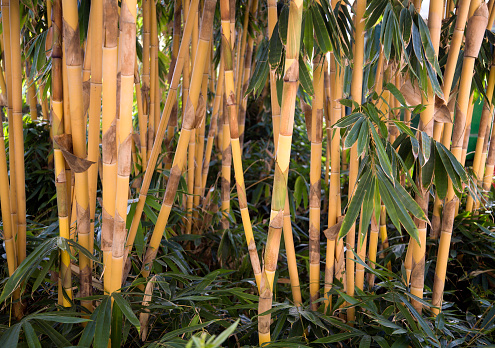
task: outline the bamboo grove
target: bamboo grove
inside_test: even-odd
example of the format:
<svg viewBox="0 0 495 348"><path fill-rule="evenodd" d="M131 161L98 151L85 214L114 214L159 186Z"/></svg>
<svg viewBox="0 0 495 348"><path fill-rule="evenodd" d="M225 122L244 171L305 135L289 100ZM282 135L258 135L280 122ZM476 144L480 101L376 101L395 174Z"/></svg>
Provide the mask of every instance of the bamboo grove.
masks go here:
<svg viewBox="0 0 495 348"><path fill-rule="evenodd" d="M495 17L495 0L430 0L420 16L421 0L318 0L314 1L202 0L92 0L1 0L1 105L5 132L0 142L0 190L3 237L9 276L0 298L15 322L27 317L26 304L31 299L25 284L35 270L31 263L59 250L45 273L54 274L59 306L76 310L85 320L117 306L145 338L158 270L163 249L170 238L180 236L185 251L194 254L201 237L215 230L225 235L237 227L243 232L242 258L249 260L252 293L256 297L258 344L268 344L278 324L271 315L285 299L277 296L280 258L286 259L291 296L288 301L297 309L335 316L351 330L364 313L357 298L385 280L384 271L393 269L409 295L407 310L419 321L422 315L436 317L441 313L456 216L460 214L476 215L485 210L495 168L495 133L493 129L495 74L495 36L491 31ZM51 164L56 192L58 238L47 241L31 254L25 252L31 235L26 205L25 152L23 126L26 117L49 128L52 145ZM245 179L253 169L245 162L250 153L249 127L255 127L253 105L261 104L270 117L270 134L265 161L270 169L266 208L262 224L252 202L256 185ZM303 130L309 145L309 177L293 180L291 169L294 153L308 150L293 142L294 131ZM473 160L467 159L475 101L483 103ZM295 203L303 196L307 203L305 224L308 243L302 246L292 230L302 216ZM398 241L406 246L405 256L394 264L387 255ZM123 296L130 294L143 303L139 318L130 311ZM425 286L425 273L434 266L433 287ZM389 240L390 230L397 230L401 237Z"/></svg>

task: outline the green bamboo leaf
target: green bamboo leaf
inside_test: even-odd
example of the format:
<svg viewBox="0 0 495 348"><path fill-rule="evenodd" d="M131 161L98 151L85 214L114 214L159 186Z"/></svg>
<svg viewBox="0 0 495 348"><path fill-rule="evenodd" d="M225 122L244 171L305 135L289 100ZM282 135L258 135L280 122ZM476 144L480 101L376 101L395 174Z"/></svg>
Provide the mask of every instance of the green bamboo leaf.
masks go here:
<svg viewBox="0 0 495 348"><path fill-rule="evenodd" d="M279 27L279 36L285 46L287 43L287 35L288 25L289 11L289 7L287 6L283 6L281 13L280 11L279 21L278 19Z"/></svg>
<svg viewBox="0 0 495 348"><path fill-rule="evenodd" d="M369 188L366 192L363 202L362 207L361 219L360 221L361 227L360 231L363 238L360 238L361 246L366 238L363 237L367 235L368 229L374 209L374 202L375 186L376 186L374 177L371 177L371 181L369 184Z"/></svg>
<svg viewBox="0 0 495 348"><path fill-rule="evenodd" d="M25 338L26 338L26 342L28 343L29 348L41 348L41 344L32 326L29 322L30 321L24 321L23 325Z"/></svg>
<svg viewBox="0 0 495 348"><path fill-rule="evenodd" d="M387 3L386 1L374 1L367 9L365 15L366 19L367 17L365 29L366 31L371 28L375 26L378 22L383 13Z"/></svg>
<svg viewBox="0 0 495 348"><path fill-rule="evenodd" d="M395 85L391 83L387 83L385 87L386 87L401 104L406 107L407 105L406 101L404 97L400 91L399 91Z"/></svg>
<svg viewBox="0 0 495 348"><path fill-rule="evenodd" d="M94 310L90 318L90 320L85 327L79 340L78 345L78 346L85 347L90 347L92 342L95 335L96 327L96 322L99 312L100 311L102 307L101 306L97 306Z"/></svg>
<svg viewBox="0 0 495 348"><path fill-rule="evenodd" d="M216 320L212 320L207 322L195 325L190 326L172 331L166 334L160 339L160 343L163 343L175 337L177 337L186 333L188 333L203 329L203 328L208 326L214 322Z"/></svg>
<svg viewBox="0 0 495 348"><path fill-rule="evenodd" d="M0 303L5 301L23 281L31 276L31 275L37 268L43 259L53 251L56 250L57 245L60 237L56 237L54 238L48 239L38 246L34 251L30 253L27 257L9 278L0 296Z"/></svg>
<svg viewBox="0 0 495 348"><path fill-rule="evenodd" d="M344 142L344 148L347 149L352 147L357 140L359 136L361 126L365 120L364 118L359 118L357 121L350 130L347 135Z"/></svg>
<svg viewBox="0 0 495 348"><path fill-rule="evenodd" d="M418 62L422 67L423 65L423 57L421 47L422 47L420 34L418 28L414 22L412 24L412 32L413 50Z"/></svg>
<svg viewBox="0 0 495 348"><path fill-rule="evenodd" d="M406 297L400 294L397 294L400 299L401 299L402 303L404 303L418 322L421 328L433 341L438 342L435 335L430 327L421 314L417 312L417 311L412 304L408 301Z"/></svg>
<svg viewBox="0 0 495 348"><path fill-rule="evenodd" d="M316 340L311 343L315 344L334 343L344 341L351 338L362 335L362 333L358 332L349 332L347 333L343 333L335 334L325 337Z"/></svg>
<svg viewBox="0 0 495 348"><path fill-rule="evenodd" d="M94 341L94 348L103 348L107 347L109 340L110 336L111 320L111 313L112 313L110 296L106 296L102 301L99 307L101 307L96 320L96 327Z"/></svg>
<svg viewBox="0 0 495 348"><path fill-rule="evenodd" d="M312 83L312 80L310 75L309 70L301 54L299 57L299 78L301 85L308 95L314 95L314 91Z"/></svg>
<svg viewBox="0 0 495 348"><path fill-rule="evenodd" d="M319 46L322 52L322 53L326 53L332 50L332 46L330 40L329 34L322 15L322 12L319 7L321 6L316 3L313 3L313 6L310 7L312 15L313 21L314 30L317 40Z"/></svg>
<svg viewBox="0 0 495 348"><path fill-rule="evenodd" d="M49 337L56 346L62 348L71 346L71 344L65 337L46 322L42 320L34 320L33 322L40 328L36 331L42 332Z"/></svg>
<svg viewBox="0 0 495 348"><path fill-rule="evenodd" d="M430 38L429 29L427 25L421 16L418 17L419 30L426 58L433 67L434 67L436 74L441 75L441 71L438 62L437 57Z"/></svg>
<svg viewBox="0 0 495 348"><path fill-rule="evenodd" d="M453 186L455 187L457 191L461 191L462 190L462 186L460 178L454 169L451 161L448 155L447 154L448 150L440 143L436 141L436 148L445 169L452 182Z"/></svg>
<svg viewBox="0 0 495 348"><path fill-rule="evenodd" d="M431 155L427 162L424 165L421 169L422 171L422 184L424 188L428 188L431 184L433 177L435 166L435 156Z"/></svg>
<svg viewBox="0 0 495 348"><path fill-rule="evenodd" d="M130 306L130 305L123 297L120 293L113 293L112 296L115 302L119 307L122 312L129 322L136 327L136 328L139 334L140 331L140 323L138 319L135 315Z"/></svg>
<svg viewBox="0 0 495 348"><path fill-rule="evenodd" d="M122 312L119 306L112 306L111 326L110 335L111 348L117 348L121 347L122 339L122 335L123 317Z"/></svg>
<svg viewBox="0 0 495 348"><path fill-rule="evenodd" d="M436 191L440 199L445 199L448 189L448 180L447 173L442 161L438 149L435 153L435 172L434 179Z"/></svg>
<svg viewBox="0 0 495 348"><path fill-rule="evenodd" d="M360 113L353 113L342 118L335 123L332 127L333 128L345 128L353 124L358 121L361 117L365 117L364 114Z"/></svg>
<svg viewBox="0 0 495 348"><path fill-rule="evenodd" d="M347 234L350 229L355 223L360 211L361 206L365 195L369 188L369 184L371 176L371 171L366 171L360 179L354 194L351 200L343 221L339 234L339 239L343 238Z"/></svg>
<svg viewBox="0 0 495 348"><path fill-rule="evenodd" d="M391 164L385 150L384 146L382 142L382 138L380 137L375 129L371 124L370 127L372 134L373 139L376 146L378 159L382 168L388 177L392 179L393 177L393 172Z"/></svg>
<svg viewBox="0 0 495 348"><path fill-rule="evenodd" d="M359 347L360 348L369 348L371 345L371 336L367 335L366 335L364 336L363 336L360 342Z"/></svg>
<svg viewBox="0 0 495 348"><path fill-rule="evenodd" d="M304 25L304 35L303 40L306 51L310 56L313 53L314 41L313 22L312 11L307 11L305 12Z"/></svg>
<svg viewBox="0 0 495 348"><path fill-rule="evenodd" d="M414 199L410 195L404 188L396 178L395 181L395 191L399 196L400 202L402 202L406 209L411 213L418 219L426 221L427 217L424 212Z"/></svg>
<svg viewBox="0 0 495 348"><path fill-rule="evenodd" d="M357 144L358 156L360 156L367 152L369 145L369 127L367 122L365 122L361 125Z"/></svg>
<svg viewBox="0 0 495 348"><path fill-rule="evenodd" d="M380 192L383 198L386 190L390 196L392 202L388 201L389 206L384 198L384 202L388 212L391 202L395 209L394 209L398 219L404 227L409 235L415 239L419 244L419 234L416 226L414 222L409 215L406 209L401 200L401 197L398 193L397 188L392 185L381 170L378 170L377 173L380 186Z"/></svg>
<svg viewBox="0 0 495 348"><path fill-rule="evenodd" d="M411 37L412 23L412 19L410 13L407 9L408 8L404 8L401 10L400 17L400 21L402 36L403 40L406 45L409 43Z"/></svg>
<svg viewBox="0 0 495 348"><path fill-rule="evenodd" d="M454 169L464 183L466 183L470 180L463 166L462 165L450 151L441 143L436 143L438 144L438 146L442 147L444 153L447 155L451 162Z"/></svg>
<svg viewBox="0 0 495 348"><path fill-rule="evenodd" d="M412 131L404 122L396 120L393 120L394 124L405 134L410 135L408 136L414 137L414 133Z"/></svg>
<svg viewBox="0 0 495 348"><path fill-rule="evenodd" d="M4 332L0 338L0 345L3 347L17 347L21 328L22 327L22 323L17 323L9 328Z"/></svg>
<svg viewBox="0 0 495 348"><path fill-rule="evenodd" d="M269 43L269 63L272 68L273 69L277 67L281 61L283 46L279 36L279 32L278 27L279 24L278 21L272 33L272 36Z"/></svg>

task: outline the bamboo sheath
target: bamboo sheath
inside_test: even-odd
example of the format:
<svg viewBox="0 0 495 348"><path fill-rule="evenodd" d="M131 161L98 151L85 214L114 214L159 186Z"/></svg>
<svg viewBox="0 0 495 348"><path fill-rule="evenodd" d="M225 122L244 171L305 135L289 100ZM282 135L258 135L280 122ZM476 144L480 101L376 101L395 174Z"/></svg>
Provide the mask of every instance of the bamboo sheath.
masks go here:
<svg viewBox="0 0 495 348"><path fill-rule="evenodd" d="M468 107L474 64L480 48L488 19L488 10L486 4L479 5L480 1L475 0L471 4L470 12L474 12L467 24L466 31L466 44L464 52L464 58L457 102L457 109L452 138L452 142L451 151L457 160L461 160L463 138L463 134L465 130L466 118ZM442 227L440 238L434 281L432 301L433 306L432 310L435 315L439 313L441 309L442 301L450 243L455 213L455 206L458 199L455 193L450 177L445 207L443 212Z"/></svg>
<svg viewBox="0 0 495 348"><path fill-rule="evenodd" d="M362 90L364 58L364 30L365 26L364 15L366 7L366 0L356 0L355 28L354 35L355 43L353 47L354 67L352 74L351 91L351 98L360 105L362 100ZM347 234L346 239L347 252L346 255L346 287L347 295L354 297L354 271L355 267L354 256L351 250L355 249L355 225L353 225ZM349 200L351 200L357 183L357 179L359 163L356 144L351 148L349 164L350 165L349 182ZM355 308L352 307L347 309L347 321L352 324L355 319Z"/></svg>
<svg viewBox="0 0 495 348"><path fill-rule="evenodd" d="M287 191L285 200L283 218L283 233L291 286L294 304L299 307L302 303L302 298L298 273L296 255L294 245L289 203ZM277 96L275 71L270 70L270 84L272 120L274 129L273 130L275 153L278 151L278 134L280 127L280 107ZM270 0L268 3L268 35L270 39L277 21L277 15L276 4ZM251 36L248 40L247 57L245 64L243 96L247 88L247 82L246 78L249 78L251 66L252 50L254 40ZM247 99L243 98L241 109L241 113L246 111ZM254 14L257 9L257 1L254 1L251 8Z"/></svg>
<svg viewBox="0 0 495 348"><path fill-rule="evenodd" d="M127 257L132 247L140 221L154 169L160 152L163 139L173 106L176 102L177 94L177 89L179 85L180 78L185 62L185 57L189 48L189 42L191 37L193 20L192 21L191 11L187 17L191 19L186 21L177 60L175 65L173 75L162 116L158 127L156 140L151 150L151 154L147 162L147 165L139 195L139 199L127 238L125 257ZM192 0L192 4L200 2L198 0Z"/></svg>
<svg viewBox="0 0 495 348"><path fill-rule="evenodd" d="M82 54L79 42L79 30L77 1L73 0L63 0L63 9L65 52L69 86L70 101L70 112L74 155L82 159L86 158L86 126L83 105L82 66ZM75 172L75 182L77 221L77 231L79 244L86 249L90 250L90 234L88 173L87 170L83 172ZM80 278L81 288L80 292L81 297L85 297L90 296L92 292L91 279L91 266L89 258L81 253L79 256ZM82 305L89 311L92 311L92 301L82 301Z"/></svg>
<svg viewBox="0 0 495 348"><path fill-rule="evenodd" d="M63 93L63 63L62 58L63 54L62 45L62 7L61 0L55 0L53 3L53 34L52 38L53 42L52 47L52 85L51 94L52 98L51 107L51 126L54 138L60 135L64 134ZM60 236L67 239L70 239L68 208L70 202L67 201L67 187L66 180L65 161L61 150L56 142L53 142L54 154L55 181L57 196L57 205ZM66 307L70 307L72 298L73 300L71 281L70 256L68 251L61 251L61 261L60 268L61 288L65 294L59 294L60 304Z"/></svg>
<svg viewBox="0 0 495 348"><path fill-rule="evenodd" d="M145 278L149 275L153 261L155 257L169 217L184 164L185 158L185 149L189 141L191 131L200 120L195 119L198 106L200 90L200 83L191 84L188 101L183 118L182 127L175 156L161 209L146 253L142 270L142 274ZM214 12L216 0L206 0L204 4L203 16L201 26L199 41L191 78L192 81L200 81L202 75L206 64L206 54L210 54L208 50L211 36Z"/></svg>
<svg viewBox="0 0 495 348"><path fill-rule="evenodd" d="M449 101L460 48L463 40L464 30L468 16L471 0L459 0L457 11L457 15L456 24L450 45L444 76L444 83L442 89L445 98L447 102ZM441 227L441 220L440 218L442 202L436 194L435 198L431 223L431 228L430 237L436 240L439 236ZM434 128L434 132L437 136L433 138L437 141L442 140L442 144L446 146L450 146L450 136L440 139L439 134L443 132L450 135L452 131L452 124L445 124L435 122ZM451 109L451 119L453 119L453 109Z"/></svg>
<svg viewBox="0 0 495 348"><path fill-rule="evenodd" d="M423 298L425 263L426 241L427 223L426 221L415 218L415 223L418 230L419 238L419 243L415 240L410 241L412 245L411 286L410 290L412 294L421 299ZM438 54L443 7L443 1L434 1L430 3L428 25L431 35L432 43L436 56ZM430 137L433 136L435 98L435 94L430 82L428 80L427 99L423 102L427 108L421 113L420 130ZM426 214L428 213L429 192L428 188L423 187L421 178L423 173L420 170L420 173L417 185L421 193L416 196L416 201ZM418 312L421 312L423 306L421 302L413 299L412 303ZM421 139L422 143L427 139Z"/></svg>
<svg viewBox="0 0 495 348"><path fill-rule="evenodd" d="M487 154L483 150L485 148L485 136L489 134L490 126L493 120L493 108L490 106L495 85L495 54L492 58L492 62L486 91L486 99L484 103L482 114L480 121L475 153L472 167L476 182L477 184L482 182L484 166L483 153ZM473 208L480 202L474 200L472 196L468 194L466 205L466 211L473 212Z"/></svg>
<svg viewBox="0 0 495 348"><path fill-rule="evenodd" d="M25 184L24 153L23 131L22 110L22 75L20 38L20 17L19 0L10 0L9 8L10 12L10 35L12 90L12 107L13 129L10 133L14 133L15 179L17 206L17 255L19 266L26 257L26 207Z"/></svg>
<svg viewBox="0 0 495 348"><path fill-rule="evenodd" d="M120 290L123 270L123 266L126 236L126 224L129 178L131 170L132 123L134 79L134 70L136 54L136 0L123 0L121 5L120 20L120 35L119 44L121 48L120 61L121 73L120 118L118 142L117 176L115 204L115 212L112 251L112 258L110 291L113 292Z"/></svg>
<svg viewBox="0 0 495 348"><path fill-rule="evenodd" d="M292 0L290 3L284 77L284 82L282 98L280 128L276 156L275 173L271 209L269 227L264 262L264 270L262 274L261 288L258 311L260 315L270 309L272 305L273 289L273 282L277 262L283 223L283 214L287 192L287 182L289 169L296 96L299 82L299 66L298 61L300 44L303 2L299 0ZM258 323L259 341L260 345L270 340L270 314L259 317Z"/></svg>

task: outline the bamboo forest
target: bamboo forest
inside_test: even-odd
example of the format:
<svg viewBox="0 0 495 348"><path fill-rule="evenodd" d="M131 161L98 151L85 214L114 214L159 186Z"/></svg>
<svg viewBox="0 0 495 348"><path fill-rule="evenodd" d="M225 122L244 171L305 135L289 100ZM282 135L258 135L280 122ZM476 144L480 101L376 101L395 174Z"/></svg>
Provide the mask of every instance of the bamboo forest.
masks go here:
<svg viewBox="0 0 495 348"><path fill-rule="evenodd" d="M250 347L495 347L495 126L495 0L0 0L0 209L0 347L166 347L181 348Z"/></svg>

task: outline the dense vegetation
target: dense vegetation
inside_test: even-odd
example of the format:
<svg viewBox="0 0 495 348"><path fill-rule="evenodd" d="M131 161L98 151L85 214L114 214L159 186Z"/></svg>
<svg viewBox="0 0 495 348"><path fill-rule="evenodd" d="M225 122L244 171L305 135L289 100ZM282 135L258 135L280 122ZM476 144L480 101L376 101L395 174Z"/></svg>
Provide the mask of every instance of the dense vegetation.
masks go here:
<svg viewBox="0 0 495 348"><path fill-rule="evenodd" d="M495 133L492 129L495 70L494 2L476 0L430 1L427 21L420 16L421 0L291 1L137 0L1 0L1 41L0 102L3 127L0 142L1 255L0 342L4 347L117 347L121 346L212 347L422 347L489 346L495 344L495 223L492 216ZM468 153L469 134L477 133L475 152ZM473 112L475 101L484 105L481 116ZM478 130L471 129L475 117L480 117Z"/></svg>

